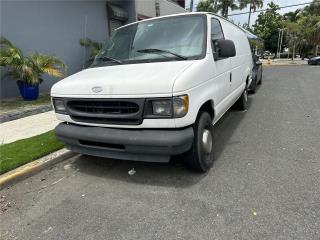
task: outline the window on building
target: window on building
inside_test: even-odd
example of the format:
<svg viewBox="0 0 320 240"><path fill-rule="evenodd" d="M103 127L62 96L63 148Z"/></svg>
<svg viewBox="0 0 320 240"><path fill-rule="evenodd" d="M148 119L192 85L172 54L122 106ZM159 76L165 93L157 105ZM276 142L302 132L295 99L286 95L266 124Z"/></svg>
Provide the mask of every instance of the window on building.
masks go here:
<svg viewBox="0 0 320 240"><path fill-rule="evenodd" d="M109 31L111 35L117 28L118 28L126 24L126 23L128 19L128 14L124 9L119 6L112 4L107 4L107 9L109 21Z"/></svg>

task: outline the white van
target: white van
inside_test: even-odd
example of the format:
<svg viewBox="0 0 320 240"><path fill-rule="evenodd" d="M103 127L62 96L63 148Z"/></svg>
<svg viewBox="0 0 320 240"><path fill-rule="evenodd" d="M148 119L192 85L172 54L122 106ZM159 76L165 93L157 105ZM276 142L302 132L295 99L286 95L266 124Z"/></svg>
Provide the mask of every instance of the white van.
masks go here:
<svg viewBox="0 0 320 240"><path fill-rule="evenodd" d="M51 93L57 118L62 121L55 130L58 139L64 142L69 149L82 154L119 159L154 162L168 162L173 155L185 154L184 159L188 166L197 171L204 172L210 169L213 163L213 126L234 103L241 110L247 109L247 89L251 82L252 57L248 40L243 30L234 24L219 16L207 13L188 13L154 18L130 24L117 29L96 57L91 67L64 79L53 86Z"/></svg>

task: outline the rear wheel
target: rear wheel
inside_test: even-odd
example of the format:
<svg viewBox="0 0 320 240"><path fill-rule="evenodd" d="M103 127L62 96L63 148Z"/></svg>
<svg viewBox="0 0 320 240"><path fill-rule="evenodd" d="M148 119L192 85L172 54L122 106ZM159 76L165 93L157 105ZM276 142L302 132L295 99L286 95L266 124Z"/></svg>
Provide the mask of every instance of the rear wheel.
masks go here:
<svg viewBox="0 0 320 240"><path fill-rule="evenodd" d="M246 87L242 94L235 104L236 109L242 111L247 110L248 104L248 91L247 87Z"/></svg>
<svg viewBox="0 0 320 240"><path fill-rule="evenodd" d="M261 72L259 80L257 83L259 85L263 84L262 83L262 72Z"/></svg>
<svg viewBox="0 0 320 240"><path fill-rule="evenodd" d="M207 112L200 112L194 125L194 139L192 147L185 155L185 162L188 168L198 172L206 172L212 167L214 158L213 153L213 128L212 119Z"/></svg>
<svg viewBox="0 0 320 240"><path fill-rule="evenodd" d="M256 75L255 79L251 80L254 82L252 82L252 86L250 90L251 90L251 93L255 94L256 93L257 85L257 77Z"/></svg>

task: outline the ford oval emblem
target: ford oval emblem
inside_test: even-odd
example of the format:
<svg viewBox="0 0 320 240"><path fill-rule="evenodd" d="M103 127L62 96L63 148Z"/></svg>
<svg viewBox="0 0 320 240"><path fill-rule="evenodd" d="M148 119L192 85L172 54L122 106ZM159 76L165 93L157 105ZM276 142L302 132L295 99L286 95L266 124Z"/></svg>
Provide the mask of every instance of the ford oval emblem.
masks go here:
<svg viewBox="0 0 320 240"><path fill-rule="evenodd" d="M93 89L91 90L95 93L98 93L102 91L103 90L101 86L96 86L91 88Z"/></svg>

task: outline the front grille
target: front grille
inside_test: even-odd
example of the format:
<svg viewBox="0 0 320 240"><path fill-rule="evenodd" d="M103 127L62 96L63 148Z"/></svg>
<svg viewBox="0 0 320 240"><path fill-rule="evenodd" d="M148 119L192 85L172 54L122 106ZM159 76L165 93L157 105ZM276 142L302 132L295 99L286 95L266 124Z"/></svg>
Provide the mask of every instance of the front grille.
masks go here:
<svg viewBox="0 0 320 240"><path fill-rule="evenodd" d="M68 107L76 111L96 114L94 113L103 114L129 114L136 113L139 111L139 107L136 103L132 102L122 101L111 101L96 100L92 101L72 101L68 102Z"/></svg>
<svg viewBox="0 0 320 240"><path fill-rule="evenodd" d="M102 124L125 125L138 125L142 123L143 112L144 104L144 99L67 99L65 103L68 113L73 120L79 122L93 123Z"/></svg>
<svg viewBox="0 0 320 240"><path fill-rule="evenodd" d="M90 117L72 116L71 117L72 119L77 122L101 124L107 124L126 125L137 125L140 123L140 119L138 118L129 119L113 118L104 118Z"/></svg>

